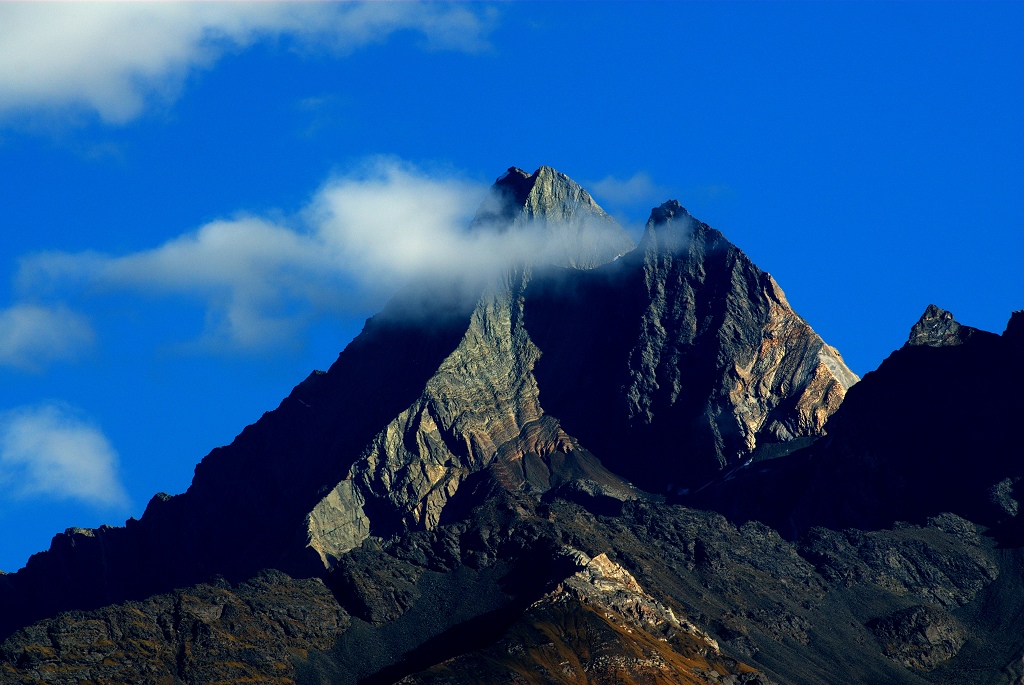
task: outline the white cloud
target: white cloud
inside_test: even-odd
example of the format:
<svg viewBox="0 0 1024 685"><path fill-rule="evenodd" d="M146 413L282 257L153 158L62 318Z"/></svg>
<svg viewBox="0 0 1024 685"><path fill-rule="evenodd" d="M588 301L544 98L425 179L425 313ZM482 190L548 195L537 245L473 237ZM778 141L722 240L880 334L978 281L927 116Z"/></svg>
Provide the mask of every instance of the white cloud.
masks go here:
<svg viewBox="0 0 1024 685"><path fill-rule="evenodd" d="M502 254L489 248L494 232L468 233L466 229L486 192L486 186L466 182L450 176L430 176L396 160L373 160L359 173L331 181L322 188L306 212L307 219L314 227L318 238L346 272L370 289L412 278L449 274L454 270L485 269Z"/></svg>
<svg viewBox="0 0 1024 685"><path fill-rule="evenodd" d="M373 308L409 278L447 273L450 268L468 269L474 255L480 255L481 264L493 263L501 251L481 256L485 238L466 238L466 227L486 188L448 175L430 176L396 160L373 160L353 174L330 181L316 195L311 205L290 221L274 222L252 216L214 221L152 249L121 256L94 253L42 253L23 257L17 279L20 290L30 296L45 292L133 292L140 295L183 296L201 301L206 309L206 327L200 345L217 348L258 350L292 344L304 325L321 314Z"/></svg>
<svg viewBox="0 0 1024 685"><path fill-rule="evenodd" d="M31 304L19 304L0 311L0 365L9 366L32 371L39 370L52 361L75 358L80 352L93 344L95 336L88 319L64 307L49 308Z"/></svg>
<svg viewBox="0 0 1024 685"><path fill-rule="evenodd" d="M36 497L49 497L78 500L89 504L122 508L128 504L127 494L117 475L117 455L100 429L80 416L67 405L51 403L16 409L0 414L0 490L8 495L21 498Z"/></svg>
<svg viewBox="0 0 1024 685"><path fill-rule="evenodd" d="M364 45L381 41L397 31L409 30L423 34L427 49L479 50L486 46L486 35L493 23L493 14L456 4L400 2L291 3L287 2L173 3L44 3L0 3L0 112L76 107L94 111L107 123L123 123L139 115L152 97L173 97L192 68L209 66L225 51L242 49L260 40L286 38L304 49L326 49L343 54Z"/></svg>
<svg viewBox="0 0 1024 685"><path fill-rule="evenodd" d="M208 223L196 231L175 238L158 247L120 257L91 253L44 253L23 259L19 280L23 289L89 285L102 289L161 295L184 295L204 302L208 312L205 342L252 349L277 346L288 340L311 314L339 305L340 272L321 242L312 236L255 218L247 217Z"/></svg>
<svg viewBox="0 0 1024 685"><path fill-rule="evenodd" d="M655 184L647 173L639 172L626 180L621 180L609 175L602 180L590 183L588 186L595 198L611 205L634 205L645 202L658 204L668 198L662 196L666 195L666 190Z"/></svg>
<svg viewBox="0 0 1024 685"><path fill-rule="evenodd" d="M326 183L306 208L289 221L273 222L252 216L216 221L152 249L121 256L92 253L45 253L23 257L17 285L28 295L55 289L113 290L164 296L185 296L200 300L206 308L207 325L201 344L236 349L272 348L294 342L299 331L315 317L334 312L361 311L376 306L405 282L415 279L470 282L493 275L511 262L558 261L566 248L544 225L488 226L468 230L470 220L486 194L486 186L446 174L429 174L394 159L375 159L357 171Z"/></svg>

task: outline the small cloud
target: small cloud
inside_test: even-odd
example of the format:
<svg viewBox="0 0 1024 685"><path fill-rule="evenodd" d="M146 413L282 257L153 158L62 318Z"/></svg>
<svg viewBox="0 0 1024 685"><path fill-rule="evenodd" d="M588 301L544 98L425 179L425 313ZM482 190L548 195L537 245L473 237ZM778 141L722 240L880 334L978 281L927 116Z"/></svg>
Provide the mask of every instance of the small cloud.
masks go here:
<svg viewBox="0 0 1024 685"><path fill-rule="evenodd" d="M45 497L76 500L93 505L122 508L128 505L128 497L117 475L117 454L101 430L67 405L58 402L23 407L0 414L0 492L19 498Z"/></svg>
<svg viewBox="0 0 1024 685"><path fill-rule="evenodd" d="M31 371L38 371L53 361L73 359L94 343L95 335L87 318L64 307L50 308L29 304L19 304L0 311L0 365L8 366Z"/></svg>
<svg viewBox="0 0 1024 685"><path fill-rule="evenodd" d="M342 55L365 45L381 42L400 30L422 34L427 49L477 51L487 48L486 36L496 23L494 11L454 4L408 2L404 3L133 3L109 3L0 3L0 113L38 112L95 112L106 123L121 124L136 118L153 101L174 99L191 70L210 66L225 52L247 48L260 40L288 39L293 46L308 51L329 51Z"/></svg>
<svg viewBox="0 0 1024 685"><path fill-rule="evenodd" d="M337 128L341 123L345 103L342 97L335 94L327 94L323 95L307 97L298 101L295 106L307 123L298 131L299 135L305 138L311 138L324 131L331 131Z"/></svg>
<svg viewBox="0 0 1024 685"><path fill-rule="evenodd" d="M621 180L611 176L589 184L589 188L596 199L611 206L633 206L644 203L651 204L658 204L666 199L667 191L653 182L649 175L643 172L639 172L626 180Z"/></svg>
<svg viewBox="0 0 1024 685"><path fill-rule="evenodd" d="M290 220L276 221L247 216L211 222L154 248L120 256L97 253L39 253L22 258L16 284L23 293L37 295L41 292L83 293L127 292L139 295L185 297L201 302L206 310L206 327L198 344L201 349L259 351L293 345L304 328L320 315L375 308L404 281L453 269L471 269L470 260L479 257L479 265L493 262L502 251L488 247L485 237L463 238L470 219L487 188L444 174L429 175L393 159L373 159L348 175L331 180L317 193L311 205Z"/></svg>

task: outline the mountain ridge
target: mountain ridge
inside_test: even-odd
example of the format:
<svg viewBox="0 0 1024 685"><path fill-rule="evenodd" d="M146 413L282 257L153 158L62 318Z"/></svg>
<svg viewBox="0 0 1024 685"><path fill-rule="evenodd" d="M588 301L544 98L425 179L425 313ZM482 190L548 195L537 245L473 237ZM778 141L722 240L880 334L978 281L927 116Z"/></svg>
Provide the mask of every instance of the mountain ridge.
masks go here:
<svg viewBox="0 0 1024 685"><path fill-rule="evenodd" d="M121 528L69 529L18 572L0 577L0 682L209 682L234 679L281 683L658 681L688 683L831 683L830 668L842 668L848 682L923 683L1008 668L1019 645L999 632L1024 610L1012 588L1023 575L1013 450L978 477L971 508L948 511L949 489L936 479L928 496L914 497L899 469L922 467L885 446L949 458L965 447L934 430L980 422L979 407L956 417L964 392L998 396L1006 425L1021 402L985 369L993 355L1013 360L1024 348L1024 313L1014 313L1002 337L958 325L949 313L930 305L903 347L861 381L792 308L778 284L717 230L695 219L674 199L653 209L639 246L573 180L546 166L530 174L512 166L497 182L468 230L531 231L548 237L538 260L511 263L468 299L461 284L411 283L345 348L328 371L311 373L273 410L202 460L186 493L154 496L141 520ZM884 493L904 499L888 505L872 483L880 472L893 476ZM1002 423L981 444L989 449L1007 438ZM921 408L902 407L900 392L915 392Z"/></svg>

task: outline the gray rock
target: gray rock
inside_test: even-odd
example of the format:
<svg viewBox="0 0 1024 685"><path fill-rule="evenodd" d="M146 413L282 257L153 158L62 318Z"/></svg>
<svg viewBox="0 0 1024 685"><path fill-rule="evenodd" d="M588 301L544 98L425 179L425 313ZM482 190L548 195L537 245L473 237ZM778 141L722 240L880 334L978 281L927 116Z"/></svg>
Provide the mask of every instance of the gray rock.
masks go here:
<svg viewBox="0 0 1024 685"><path fill-rule="evenodd" d="M967 640L968 633L944 608L928 605L917 605L895 612L876 621L872 627L886 655L909 668L930 671L955 656Z"/></svg>
<svg viewBox="0 0 1024 685"><path fill-rule="evenodd" d="M907 346L921 346L940 347L961 345L977 333L978 329L961 325L954 319L953 314L930 303L919 320L911 329Z"/></svg>

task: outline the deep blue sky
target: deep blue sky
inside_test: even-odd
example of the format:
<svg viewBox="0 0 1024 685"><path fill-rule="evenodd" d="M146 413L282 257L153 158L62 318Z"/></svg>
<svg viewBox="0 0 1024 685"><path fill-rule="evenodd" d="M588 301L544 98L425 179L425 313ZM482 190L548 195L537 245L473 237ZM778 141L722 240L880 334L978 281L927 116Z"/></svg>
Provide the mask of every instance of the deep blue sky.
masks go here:
<svg viewBox="0 0 1024 685"><path fill-rule="evenodd" d="M339 186L338 202L378 202L396 192L395 205L417 207L417 187L451 194L453 222L506 167L554 166L590 188L599 202L636 232L653 206L671 197L720 230L779 281L796 310L863 375L900 344L929 302L950 310L964 323L1001 333L1011 311L1024 306L1024 6L1020 3L530 3L483 5L317 5L286 11L271 5L86 7L70 18L64 8L0 7L0 354L0 568L13 571L65 527L120 523L141 513L155 491L183 492L199 459L273 407L313 368L326 368L409 268L381 263L380 249L351 258L352 241L331 255L346 265L337 273L301 252L318 225L309 210ZM220 253L212 237L176 261L164 246L221 219L237 230ZM276 236L299 236L294 261L244 256L270 234L247 232L256 220ZM273 279L251 265L270 262ZM293 289L278 303L275 288Z"/></svg>

